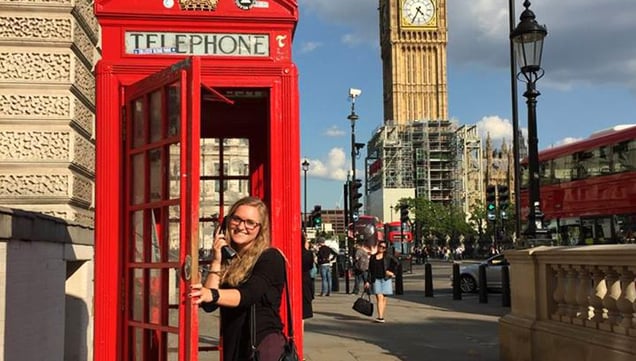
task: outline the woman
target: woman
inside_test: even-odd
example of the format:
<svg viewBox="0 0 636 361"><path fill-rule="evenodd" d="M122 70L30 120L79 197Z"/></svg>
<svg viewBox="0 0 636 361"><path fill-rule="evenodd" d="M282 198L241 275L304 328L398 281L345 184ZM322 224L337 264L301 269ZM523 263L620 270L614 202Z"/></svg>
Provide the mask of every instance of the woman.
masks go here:
<svg viewBox="0 0 636 361"><path fill-rule="evenodd" d="M392 280L399 265L397 259L393 256L387 253L387 241L379 241L377 249L377 253L373 254L369 261L369 265L368 280L365 284L365 289L371 288L371 292L376 295L378 316L374 322L385 323L384 314L387 301L386 296L393 294Z"/></svg>
<svg viewBox="0 0 636 361"><path fill-rule="evenodd" d="M313 310L312 303L314 296L312 285L314 282L314 278L312 278L312 270L315 266L314 255L310 248L310 243L303 232L302 237L303 248L302 246L302 286L303 316L303 320L309 318L313 318Z"/></svg>
<svg viewBox="0 0 636 361"><path fill-rule="evenodd" d="M270 226L267 208L259 198L245 197L236 202L230 209L226 217L227 229L218 233L215 237L212 251L213 255L209 274L204 284L193 284L190 296L195 304L203 306L204 310L211 312L220 306L223 360L228 361L248 360L251 356L250 341L250 316L251 306L255 304L256 322L256 343L261 361L277 361L283 350L285 339L282 333L283 327L280 314L281 295L285 280L285 260L278 250L270 247ZM238 254L230 260L222 259L222 248L226 246L231 246Z"/></svg>

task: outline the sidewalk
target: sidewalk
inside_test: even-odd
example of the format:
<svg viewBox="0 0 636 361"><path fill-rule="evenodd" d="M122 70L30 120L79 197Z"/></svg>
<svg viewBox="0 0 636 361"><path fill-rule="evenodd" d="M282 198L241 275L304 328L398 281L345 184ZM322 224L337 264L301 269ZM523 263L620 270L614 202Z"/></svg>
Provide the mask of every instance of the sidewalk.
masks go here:
<svg viewBox="0 0 636 361"><path fill-rule="evenodd" d="M463 300L453 300L448 275L452 266L448 263L434 262L432 266L434 278L434 298L424 297L424 265L414 265L412 274L404 274L404 295L391 296L388 301L384 324L374 323L373 318L357 314L351 307L357 296L345 293L344 281L340 279L340 292L334 292L328 297L316 297L313 304L314 317L305 321L305 358L309 361L439 361L495 361L499 359L498 318L509 312L509 308L501 308L501 294L489 293L489 303L479 304L477 294L463 295ZM320 290L320 277L315 286ZM353 289L353 279L349 286Z"/></svg>

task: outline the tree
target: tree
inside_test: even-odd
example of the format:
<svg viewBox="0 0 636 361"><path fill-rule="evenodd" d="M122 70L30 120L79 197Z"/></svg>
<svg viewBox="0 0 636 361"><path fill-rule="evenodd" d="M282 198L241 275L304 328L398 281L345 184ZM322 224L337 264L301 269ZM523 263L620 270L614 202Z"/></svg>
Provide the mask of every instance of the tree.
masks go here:
<svg viewBox="0 0 636 361"><path fill-rule="evenodd" d="M474 232L470 225L466 221L465 213L459 207L435 202L423 198L403 199L399 202L409 204L411 209L414 209L415 220L422 228L422 235L424 239L426 235L438 240L444 239L448 236L454 241L458 240L460 235L468 236Z"/></svg>

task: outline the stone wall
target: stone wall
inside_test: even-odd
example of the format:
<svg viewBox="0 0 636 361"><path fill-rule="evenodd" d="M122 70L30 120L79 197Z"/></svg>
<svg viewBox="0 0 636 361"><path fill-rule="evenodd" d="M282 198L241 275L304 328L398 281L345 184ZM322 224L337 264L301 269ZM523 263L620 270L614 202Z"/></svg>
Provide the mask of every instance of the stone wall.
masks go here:
<svg viewBox="0 0 636 361"><path fill-rule="evenodd" d="M0 205L34 211L88 225L94 222L93 201L95 169L94 134L95 110L95 79L93 73L94 65L99 58L99 26L94 16L91 1L87 0L0 0L0 112Z"/></svg>
<svg viewBox="0 0 636 361"><path fill-rule="evenodd" d="M539 247L531 249L505 252L510 264L511 298L511 312L500 320L500 361L538 361L587 360L619 361L636 360L636 245L599 245L575 247Z"/></svg>
<svg viewBox="0 0 636 361"><path fill-rule="evenodd" d="M93 359L93 265L94 261L93 230L83 225L70 223L60 219L36 213L0 207L0 360L88 361Z"/></svg>

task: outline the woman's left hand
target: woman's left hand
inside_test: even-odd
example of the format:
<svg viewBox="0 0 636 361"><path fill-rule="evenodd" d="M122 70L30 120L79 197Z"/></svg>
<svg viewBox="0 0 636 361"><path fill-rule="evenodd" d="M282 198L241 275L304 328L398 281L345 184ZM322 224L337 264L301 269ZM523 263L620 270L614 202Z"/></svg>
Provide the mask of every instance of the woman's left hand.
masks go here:
<svg viewBox="0 0 636 361"><path fill-rule="evenodd" d="M191 290L188 296L193 300L193 304L198 305L203 302L208 302L212 301L212 295L210 289L206 288L200 283L196 283L191 285Z"/></svg>

